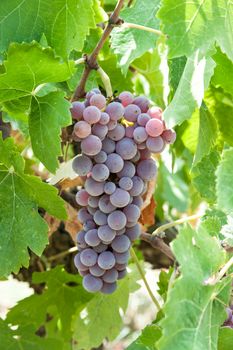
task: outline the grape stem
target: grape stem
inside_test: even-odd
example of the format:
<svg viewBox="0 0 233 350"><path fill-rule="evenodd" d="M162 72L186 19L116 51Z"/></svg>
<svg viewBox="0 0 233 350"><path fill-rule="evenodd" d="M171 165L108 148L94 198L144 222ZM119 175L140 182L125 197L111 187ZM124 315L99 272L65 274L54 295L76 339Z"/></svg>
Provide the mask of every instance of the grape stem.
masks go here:
<svg viewBox="0 0 233 350"><path fill-rule="evenodd" d="M107 97L112 97L113 94L112 89L112 88L109 76L106 73L100 66L97 70L97 72L98 72L100 76L102 81L105 88Z"/></svg>
<svg viewBox="0 0 233 350"><path fill-rule="evenodd" d="M132 258L134 261L141 277L150 296L158 311L161 311L161 307L158 301L152 292L150 287L145 277L145 276L144 272L142 268L135 252L132 246L130 249L130 250Z"/></svg>
<svg viewBox="0 0 233 350"><path fill-rule="evenodd" d="M74 246L67 250L59 253L48 258L49 263L50 262L63 257L72 253L76 252L78 250L76 246Z"/></svg>
<svg viewBox="0 0 233 350"><path fill-rule="evenodd" d="M145 31L153 33L159 36L163 36L164 34L159 30L149 27L148 27L141 25L133 23L132 23L125 22L121 24L117 27L126 28L131 28Z"/></svg>
<svg viewBox="0 0 233 350"><path fill-rule="evenodd" d="M104 44L108 38L114 26L118 22L119 18L119 14L124 4L124 0L118 0L118 1L114 10L110 17L107 25L100 39L95 48L91 54L91 55L86 58L86 64L82 75L79 83L72 97L72 101L73 101L85 96L85 88L86 82L90 73L92 69L98 69L97 64L97 57Z"/></svg>
<svg viewBox="0 0 233 350"><path fill-rule="evenodd" d="M170 259L174 262L175 258L169 246L164 242L162 238L155 236L152 235L148 233L141 233L140 238L142 240L148 243L154 248L158 249L159 250L163 253Z"/></svg>
<svg viewBox="0 0 233 350"><path fill-rule="evenodd" d="M206 281L206 284L210 285L214 285L218 283L224 276L228 270L233 264L233 257L230 257L232 258L228 260L228 261L222 268L217 275L208 279L208 281Z"/></svg>
<svg viewBox="0 0 233 350"><path fill-rule="evenodd" d="M75 60L74 64L75 62L75 66L76 65L80 64L85 63L85 58L83 57L81 58L80 58L76 60Z"/></svg>
<svg viewBox="0 0 233 350"><path fill-rule="evenodd" d="M194 215L185 217L169 223L162 225L159 227L153 232L152 231L152 236L158 235L168 229L177 225L179 225L189 221L195 220L200 218L204 215L196 214Z"/></svg>

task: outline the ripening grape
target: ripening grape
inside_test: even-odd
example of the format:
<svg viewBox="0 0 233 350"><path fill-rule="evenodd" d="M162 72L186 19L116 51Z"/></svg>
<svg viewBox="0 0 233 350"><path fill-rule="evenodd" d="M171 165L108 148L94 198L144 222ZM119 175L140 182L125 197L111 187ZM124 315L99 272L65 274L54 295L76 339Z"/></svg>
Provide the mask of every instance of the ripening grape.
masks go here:
<svg viewBox="0 0 233 350"><path fill-rule="evenodd" d="M110 119L109 115L107 113L103 112L102 111L101 116L99 122L101 125L107 125L109 123Z"/></svg>
<svg viewBox="0 0 233 350"><path fill-rule="evenodd" d="M126 235L122 235L120 236L116 236L111 245L114 251L116 251L118 253L123 253L127 251L130 247L131 243L129 239Z"/></svg>
<svg viewBox="0 0 233 350"><path fill-rule="evenodd" d="M94 180L101 182L106 180L107 179L108 179L110 173L108 167L104 164L95 164L92 169L91 175Z"/></svg>
<svg viewBox="0 0 233 350"><path fill-rule="evenodd" d="M102 269L109 270L115 265L115 261L116 261L114 256L112 252L108 251L103 251L98 257L98 264Z"/></svg>
<svg viewBox="0 0 233 350"><path fill-rule="evenodd" d="M78 155L78 156L74 158L72 163L72 167L74 171L75 172L79 175L82 176L86 176L91 170L93 165L91 159L88 157L84 155Z"/></svg>
<svg viewBox="0 0 233 350"><path fill-rule="evenodd" d="M94 196L100 196L104 191L104 182L98 182L91 178L88 178L85 183L85 188L89 195Z"/></svg>
<svg viewBox="0 0 233 350"><path fill-rule="evenodd" d="M104 282L111 283L115 282L117 280L118 276L118 271L114 268L111 269L106 271L102 278Z"/></svg>
<svg viewBox="0 0 233 350"><path fill-rule="evenodd" d="M134 122L136 121L138 116L141 112L140 108L136 105L132 104L129 104L126 108L125 106L124 116L127 121Z"/></svg>
<svg viewBox="0 0 233 350"><path fill-rule="evenodd" d="M89 246L93 247L98 246L101 242L100 238L99 238L97 229L92 229L88 231L87 230L85 237L85 241Z"/></svg>
<svg viewBox="0 0 233 350"><path fill-rule="evenodd" d="M140 216L140 211L139 207L134 204L130 204L128 205L123 209L123 213L126 215L127 221L128 222L137 222Z"/></svg>
<svg viewBox="0 0 233 350"><path fill-rule="evenodd" d="M94 250L98 253L100 253L106 251L108 249L108 245L103 243L100 243L98 246L94 247Z"/></svg>
<svg viewBox="0 0 233 350"><path fill-rule="evenodd" d="M87 206L88 205L88 201L89 195L87 191L83 189L82 189L78 191L76 195L76 201L79 205L83 206Z"/></svg>
<svg viewBox="0 0 233 350"><path fill-rule="evenodd" d="M102 150L108 154L113 153L115 150L115 142L112 140L106 137L102 142Z"/></svg>
<svg viewBox="0 0 233 350"><path fill-rule="evenodd" d="M125 129L125 136L128 138L133 138L133 135L135 128L134 126L127 126Z"/></svg>
<svg viewBox="0 0 233 350"><path fill-rule="evenodd" d="M99 209L104 213L108 214L114 211L117 208L111 203L110 198L110 196L105 194L106 195L101 196L100 200L99 201Z"/></svg>
<svg viewBox="0 0 233 350"><path fill-rule="evenodd" d="M83 229L86 231L88 231L96 228L96 224L95 224L94 220L87 220L87 221L83 223Z"/></svg>
<svg viewBox="0 0 233 350"><path fill-rule="evenodd" d="M133 176L132 179L133 185L130 191L129 192L131 196L138 196L142 194L144 186L144 183L141 177L137 176Z"/></svg>
<svg viewBox="0 0 233 350"><path fill-rule="evenodd" d="M108 155L105 164L108 168L111 173L116 173L122 170L123 166L124 166L124 162L122 158L119 154L115 153L112 153Z"/></svg>
<svg viewBox="0 0 233 350"><path fill-rule="evenodd" d="M136 171L134 164L128 161L126 161L125 160L124 165L121 171L117 173L118 177L120 178L124 177L128 177L132 178L135 175Z"/></svg>
<svg viewBox="0 0 233 350"><path fill-rule="evenodd" d="M103 283L103 288L102 286L101 292L104 294L111 294L116 290L117 286L116 282L112 283Z"/></svg>
<svg viewBox="0 0 233 350"><path fill-rule="evenodd" d="M89 135L88 137L81 141L81 148L83 153L90 156L93 156L99 153L102 147L102 145L101 141L97 136L93 135Z"/></svg>
<svg viewBox="0 0 233 350"><path fill-rule="evenodd" d="M148 135L144 127L140 126L142 127L137 127L135 128L133 133L133 137L135 141L136 142L138 143L142 143L147 140L148 136Z"/></svg>
<svg viewBox="0 0 233 350"><path fill-rule="evenodd" d="M99 109L97 107L93 106L89 106L84 110L83 115L83 117L86 122L90 124L94 124L98 122L100 122L99 121L101 117L101 113Z"/></svg>
<svg viewBox="0 0 233 350"><path fill-rule="evenodd" d="M83 223L88 220L91 219L92 219L92 217L88 212L86 208L81 208L78 212L78 220L82 223Z"/></svg>
<svg viewBox="0 0 233 350"><path fill-rule="evenodd" d="M107 221L109 226L114 230L120 230L124 228L126 224L127 220L125 215L122 211L118 210L116 210L109 214Z"/></svg>
<svg viewBox="0 0 233 350"><path fill-rule="evenodd" d="M143 126L145 126L150 119L150 116L146 113L142 113L137 117L137 121L138 125Z"/></svg>
<svg viewBox="0 0 233 350"><path fill-rule="evenodd" d="M94 161L97 163L103 163L107 160L107 156L106 152L102 151L99 152L99 153L94 156Z"/></svg>
<svg viewBox="0 0 233 350"><path fill-rule="evenodd" d="M95 214L94 215L94 220L96 224L100 226L108 224L107 223L107 215L100 210L96 210Z"/></svg>
<svg viewBox="0 0 233 350"><path fill-rule="evenodd" d="M100 277L104 275L105 271L105 270L100 268L98 265L98 264L95 265L89 268L90 274L96 277Z"/></svg>
<svg viewBox="0 0 233 350"><path fill-rule="evenodd" d="M125 107L130 104L132 104L132 103L134 99L133 95L129 92L127 91L125 91L119 94L119 99L120 99L123 106Z"/></svg>
<svg viewBox="0 0 233 350"><path fill-rule="evenodd" d="M164 130L164 126L162 121L158 119L152 119L148 121L145 127L146 131L149 136L156 137L162 134Z"/></svg>
<svg viewBox="0 0 233 350"><path fill-rule="evenodd" d="M162 137L160 136L156 137L149 137L146 142L147 147L150 152L155 153L159 153L164 149L165 145L165 144Z"/></svg>
<svg viewBox="0 0 233 350"><path fill-rule="evenodd" d="M122 139L125 135L125 127L123 125L119 124L114 128L114 129L108 132L108 137L113 140L116 141L118 141Z"/></svg>
<svg viewBox="0 0 233 350"><path fill-rule="evenodd" d="M106 99L103 95L99 94L97 94L93 95L90 99L90 105L92 106L96 106L98 109L103 110L101 109L105 108L106 104Z"/></svg>
<svg viewBox="0 0 233 350"><path fill-rule="evenodd" d="M137 153L137 146L133 140L129 138L126 137L117 142L116 147L116 152L125 160L129 160L133 158Z"/></svg>
<svg viewBox="0 0 233 350"><path fill-rule="evenodd" d="M88 267L93 266L96 264L98 256L96 252L92 249L88 248L84 250L80 253L80 259L83 265Z"/></svg>
<svg viewBox="0 0 233 350"><path fill-rule="evenodd" d="M156 106L151 107L147 112L148 114L151 118L154 118L162 120L162 109Z"/></svg>
<svg viewBox="0 0 233 350"><path fill-rule="evenodd" d="M137 173L143 180L148 181L152 180L156 176L157 172L157 168L154 160L152 159L147 159L139 162L137 166Z"/></svg>
<svg viewBox="0 0 233 350"><path fill-rule="evenodd" d="M76 102L72 102L72 106L70 110L72 115L73 119L80 120L82 118L84 109L85 109L85 106L83 102L75 101Z"/></svg>
<svg viewBox="0 0 233 350"><path fill-rule="evenodd" d="M92 125L92 134L98 137L99 137L100 140L103 140L107 134L108 132L108 127L106 125L102 125L99 123Z"/></svg>
<svg viewBox="0 0 233 350"><path fill-rule="evenodd" d="M128 250L126 252L122 253L120 253L114 252L114 254L116 261L117 264L126 264L128 261L130 257L130 254Z"/></svg>
<svg viewBox="0 0 233 350"><path fill-rule="evenodd" d="M114 193L116 189L116 185L112 182L107 182L106 184L105 182L104 188L104 192L109 195L113 194Z"/></svg>
<svg viewBox="0 0 233 350"><path fill-rule="evenodd" d="M119 181L119 186L124 190L129 191L133 186L133 182L130 177L121 177Z"/></svg>
<svg viewBox="0 0 233 350"><path fill-rule="evenodd" d="M115 121L120 119L123 115L124 113L124 108L121 103L117 102L112 102L110 103L109 103L106 109L106 114L107 112L110 117L110 119Z"/></svg>
<svg viewBox="0 0 233 350"><path fill-rule="evenodd" d="M146 97L142 96L139 96L134 99L133 103L139 107L142 113L148 112L147 111L149 107L149 101Z"/></svg>
<svg viewBox="0 0 233 350"><path fill-rule="evenodd" d="M114 239L116 235L116 231L115 231L112 229L107 225L103 225L98 228L98 236L100 239L101 240L105 242L110 242Z"/></svg>
<svg viewBox="0 0 233 350"><path fill-rule="evenodd" d="M163 135L161 135L165 142L169 144L171 144L175 142L176 138L176 133L172 130L168 129L170 130L166 130L161 134Z"/></svg>
<svg viewBox="0 0 233 350"><path fill-rule="evenodd" d="M88 205L93 208L98 208L99 198L100 197L93 196L89 196L88 201Z"/></svg>
<svg viewBox="0 0 233 350"><path fill-rule="evenodd" d="M91 126L85 121L78 121L74 126L74 134L81 139L85 138L91 134Z"/></svg>
<svg viewBox="0 0 233 350"><path fill-rule="evenodd" d="M87 291L91 292L95 292L100 291L103 286L103 282L100 278L92 276L91 274L87 274L83 279L83 286Z"/></svg>
<svg viewBox="0 0 233 350"><path fill-rule="evenodd" d="M118 271L118 280L122 279L123 278L127 275L127 270L125 269L121 270L123 271ZM101 290L102 292L102 289Z"/></svg>
<svg viewBox="0 0 233 350"><path fill-rule="evenodd" d="M128 192L127 191L120 188L117 188L115 192L111 195L110 196L110 200L112 204L113 205L118 208L124 207L128 204L130 200L130 196Z"/></svg>
<svg viewBox="0 0 233 350"><path fill-rule="evenodd" d="M108 130L111 131L115 129L118 124L117 121L113 120L110 120L107 126L108 126Z"/></svg>

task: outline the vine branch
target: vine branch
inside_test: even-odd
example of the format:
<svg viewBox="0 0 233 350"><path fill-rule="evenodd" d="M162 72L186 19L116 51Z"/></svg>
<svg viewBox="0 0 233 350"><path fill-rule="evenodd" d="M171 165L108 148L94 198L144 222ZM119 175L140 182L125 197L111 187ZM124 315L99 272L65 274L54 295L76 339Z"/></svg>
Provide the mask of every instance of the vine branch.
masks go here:
<svg viewBox="0 0 233 350"><path fill-rule="evenodd" d="M81 78L72 98L72 102L73 101L85 96L85 85L89 75L92 69L98 69L97 64L97 57L100 51L115 25L118 22L119 18L119 14L124 4L124 0L118 0L117 4L114 10L109 19L108 24L105 29L100 39L95 48L91 54L91 55L86 58L86 64Z"/></svg>
<svg viewBox="0 0 233 350"><path fill-rule="evenodd" d="M159 36L165 35L161 32L162 31L153 28L137 24L133 23L123 22L125 23L120 24L120 27L125 28L130 28L137 29L153 33Z"/></svg>
<svg viewBox="0 0 233 350"><path fill-rule="evenodd" d="M159 250L163 253L170 259L174 262L175 258L172 252L170 247L165 243L161 237L154 236L148 233L143 233L140 235L140 239L148 243L154 248L158 249Z"/></svg>

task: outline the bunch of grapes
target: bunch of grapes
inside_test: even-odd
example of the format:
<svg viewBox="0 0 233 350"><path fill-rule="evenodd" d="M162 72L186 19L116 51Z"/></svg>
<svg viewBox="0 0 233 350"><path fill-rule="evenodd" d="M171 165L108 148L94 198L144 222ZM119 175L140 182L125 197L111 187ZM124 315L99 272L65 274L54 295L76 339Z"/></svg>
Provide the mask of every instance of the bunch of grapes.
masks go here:
<svg viewBox="0 0 233 350"><path fill-rule="evenodd" d="M135 97L129 92L122 92L117 99L109 102L96 88L86 94L85 102L74 102L71 110L73 118L77 121L74 126L73 135L74 140L80 143L81 153L73 160L73 170L84 179L84 187L77 192L76 201L82 207L78 213L78 219L83 225L83 230L77 233L78 253L75 257L74 262L79 272L83 277L83 287L90 292L101 292L107 294L113 293L117 286L116 281L124 277L127 272L126 268L130 253L130 246L140 235L140 226L138 222L143 201L143 196L147 191L148 182L156 176L157 168L151 154L162 152L166 145L174 142L176 136L174 131L167 129L162 118L162 110L158 107L150 107L148 99L143 96Z"/></svg>

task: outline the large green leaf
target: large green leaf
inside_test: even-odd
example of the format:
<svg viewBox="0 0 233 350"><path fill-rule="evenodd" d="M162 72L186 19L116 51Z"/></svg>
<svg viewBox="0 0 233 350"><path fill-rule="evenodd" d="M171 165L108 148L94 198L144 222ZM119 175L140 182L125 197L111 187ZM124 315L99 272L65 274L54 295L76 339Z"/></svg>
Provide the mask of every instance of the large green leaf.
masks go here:
<svg viewBox="0 0 233 350"><path fill-rule="evenodd" d="M170 57L187 56L191 56L198 48L206 52L214 43L216 39L223 51L226 52L229 57L233 60L232 46L233 46L233 33L232 29L233 19L232 2L227 0L198 0L188 2L184 0L179 0L175 1L171 0L163 0L161 8L158 15L162 22L164 33L168 35L168 43L170 50Z"/></svg>
<svg viewBox="0 0 233 350"><path fill-rule="evenodd" d="M213 56L214 62L215 60L216 65L212 79L212 83L216 85L216 86L220 85L224 90L233 95L233 88L232 81L231 77L233 76L233 65L232 61L228 59L229 58L218 49L216 53Z"/></svg>
<svg viewBox="0 0 233 350"><path fill-rule="evenodd" d="M218 332L220 326L226 317L225 305L229 302L231 283L229 278L214 285L206 285L205 281L215 274L226 261L226 257L225 253L215 238L208 235L205 231L199 232L194 231L191 227L187 226L180 230L178 238L173 242L172 247L174 253L180 265L181 275L174 284L173 288L169 291L167 301L164 308L165 318L160 322L163 329L161 338L158 343L158 350L217 350Z"/></svg>
<svg viewBox="0 0 233 350"><path fill-rule="evenodd" d="M233 338L233 329L232 329L228 327L224 327L220 329L219 333L218 346L218 350L232 350Z"/></svg>
<svg viewBox="0 0 233 350"><path fill-rule="evenodd" d="M129 66L132 61L142 55L148 50L155 47L156 43L157 37L154 33L150 33L142 30L127 28L115 28L111 35L111 45L114 52L118 58L119 65L124 73L126 74ZM132 8L127 8L121 12L121 18L126 22L130 22L153 28L158 29L159 27L159 20L155 16L158 9L160 1L158 0L151 1L149 0L137 0Z"/></svg>
<svg viewBox="0 0 233 350"><path fill-rule="evenodd" d="M58 0L49 4L47 0L19 0L4 0L0 2L0 51L6 50L10 42L30 42L34 40L40 41L43 34L45 34L48 44L54 48L57 54L65 57L73 50L82 50L85 38L91 28L95 27L94 13L93 8L93 1L89 0L88 4L82 0ZM98 4L95 0L95 9L97 10Z"/></svg>
<svg viewBox="0 0 233 350"><path fill-rule="evenodd" d="M164 117L169 127L173 127L178 124L179 125L184 121L190 118L196 107L200 107L204 96L204 92L207 88L209 84L210 79L213 73L215 64L213 60L209 57L203 57L198 50L192 56L188 58L181 78L179 84L177 88L174 96L171 102L164 112Z"/></svg>
<svg viewBox="0 0 233 350"><path fill-rule="evenodd" d="M138 274L134 271L126 276L123 280L119 281L117 290L111 295L104 295L99 293L94 296L87 305L85 312L80 314L78 311L73 320L74 336L73 334L74 342L74 350L82 349L89 350L94 347L98 347L106 336L110 341L114 340L119 333L122 325L122 317L120 312L120 308L124 313L128 304L129 294L139 288L139 285L135 283L138 279Z"/></svg>
<svg viewBox="0 0 233 350"><path fill-rule="evenodd" d="M0 202L3 203L0 214L1 238L0 269L0 276L6 276L12 272L17 272L21 266L28 266L28 247L37 254L40 255L48 242L47 231L47 226L45 222L38 213L38 206L41 206L51 214L64 219L66 215L64 207L64 203L61 198L57 196L57 190L53 187L44 183L38 178L24 173L24 161L13 144L13 140L9 138L4 141L0 138Z"/></svg>
<svg viewBox="0 0 233 350"><path fill-rule="evenodd" d="M158 325L154 324L147 326L146 326L143 330L140 336L130 345L125 349L127 350L157 350L156 343L160 337L161 335L161 329Z"/></svg>
<svg viewBox="0 0 233 350"><path fill-rule="evenodd" d="M233 148L224 151L222 157L221 161L219 165L216 173L217 177L217 182L216 186L217 190L217 200L219 208L220 208L229 212L233 211L233 185L232 187L233 179Z"/></svg>

